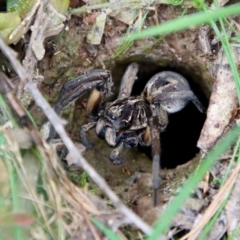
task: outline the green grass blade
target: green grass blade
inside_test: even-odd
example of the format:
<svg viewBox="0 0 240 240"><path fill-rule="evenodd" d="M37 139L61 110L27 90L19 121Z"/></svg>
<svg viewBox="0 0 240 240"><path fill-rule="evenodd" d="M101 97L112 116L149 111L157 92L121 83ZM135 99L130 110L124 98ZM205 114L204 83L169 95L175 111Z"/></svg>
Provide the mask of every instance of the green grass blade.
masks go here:
<svg viewBox="0 0 240 240"><path fill-rule="evenodd" d="M174 5L172 6L177 6L182 4L183 2L183 0L168 0L170 4Z"/></svg>
<svg viewBox="0 0 240 240"><path fill-rule="evenodd" d="M133 43L130 39L131 39L131 35L135 33L134 32L139 32L143 25L149 12L150 11L146 11L137 29L134 30L134 31L133 33L130 27L129 27L125 36L122 38L120 46L118 48L112 57L113 58L115 58L124 53Z"/></svg>
<svg viewBox="0 0 240 240"><path fill-rule="evenodd" d="M225 200L223 202L218 210L215 214L210 220L201 233L200 238L199 236L199 240L203 240L207 239L207 236L210 232L213 226L217 220L224 208L229 198L230 194L229 194Z"/></svg>
<svg viewBox="0 0 240 240"><path fill-rule="evenodd" d="M234 37L230 39L232 39L232 40L237 42L240 43L240 38L238 37Z"/></svg>
<svg viewBox="0 0 240 240"><path fill-rule="evenodd" d="M238 225L236 229L232 232L230 236L227 237L227 240L236 240L240 235L240 226Z"/></svg>
<svg viewBox="0 0 240 240"><path fill-rule="evenodd" d="M235 159L237 155L239 160L240 153L239 155L240 138L238 138L237 142L234 148L233 153L231 157L231 159L229 163L225 174L224 175L223 180L221 182L221 186L225 183L230 174L231 169L232 169L234 162L235 164Z"/></svg>
<svg viewBox="0 0 240 240"><path fill-rule="evenodd" d="M211 151L207 156L207 157L203 159L196 173L191 176L187 181L179 193L179 195L172 200L165 211L158 220L154 228L153 233L146 239L151 240L158 239L169 227L174 216L179 210L181 206L190 195L193 189L195 189L198 183L202 179L205 174L214 164L219 156L225 151L226 151L239 135L240 133L240 127L235 127L222 139L219 142Z"/></svg>
<svg viewBox="0 0 240 240"><path fill-rule="evenodd" d="M233 55L228 38L225 27L224 28L223 20L220 18L219 20L221 28L221 30L223 34L223 37L217 26L215 22L211 21L211 25L219 39L221 40L222 46L226 55L228 59L233 76L235 81L238 97L238 98L240 102L240 78L238 72L238 71Z"/></svg>
<svg viewBox="0 0 240 240"><path fill-rule="evenodd" d="M1 93L0 96L0 112L1 110L5 112L3 114L5 113L8 119L12 122L13 126L15 126L16 128L17 124L14 118L15 117L13 117L10 109L6 103L4 96Z"/></svg>
<svg viewBox="0 0 240 240"><path fill-rule="evenodd" d="M107 237L112 240L120 240L122 239L111 230L109 229L101 223L95 219L93 218L91 218L91 220L105 235Z"/></svg>
<svg viewBox="0 0 240 240"><path fill-rule="evenodd" d="M206 12L201 12L182 17L169 21L163 24L152 27L142 31L141 33L136 33L131 36L131 41L148 37L150 37L169 34L169 33L177 31L182 30L191 26L196 26L204 23L208 23L212 20L214 20L220 17L226 17L231 15L235 15L239 13L240 13L240 4L235 4L230 6L222 8L212 11L213 10L209 10Z"/></svg>
<svg viewBox="0 0 240 240"><path fill-rule="evenodd" d="M223 48L225 52L229 62L231 69L235 82L237 90L239 102L240 100L240 78L239 76L237 67L233 55L229 42L225 27L222 19L218 20L220 21L221 31L222 29L224 39L222 41ZM220 35L219 31L217 34Z"/></svg>
<svg viewBox="0 0 240 240"><path fill-rule="evenodd" d="M13 211L16 212L22 211L19 206L18 196L18 192L16 186L16 174L13 167L11 162L8 156L3 152L3 157L7 166L9 178L10 184L11 194L13 206ZM21 240L25 239L23 235L23 231L21 227L17 226L15 226L14 228L13 226L13 231L16 240Z"/></svg>
<svg viewBox="0 0 240 240"><path fill-rule="evenodd" d="M204 240L210 232L213 226L217 220L226 204L228 200L233 189L232 188L229 192L229 194L223 202L218 210L210 220L203 230L199 239L200 240ZM240 138L238 138L237 142L234 148L234 151L229 164L227 168L226 172L222 181L221 182L221 186L223 186L227 179L229 175L235 161L235 159L238 153L238 160L240 159L239 148L240 142Z"/></svg>
<svg viewBox="0 0 240 240"><path fill-rule="evenodd" d="M25 111L27 116L28 116L29 119L36 129L38 129L38 128L34 119L29 111L25 108L24 109Z"/></svg>

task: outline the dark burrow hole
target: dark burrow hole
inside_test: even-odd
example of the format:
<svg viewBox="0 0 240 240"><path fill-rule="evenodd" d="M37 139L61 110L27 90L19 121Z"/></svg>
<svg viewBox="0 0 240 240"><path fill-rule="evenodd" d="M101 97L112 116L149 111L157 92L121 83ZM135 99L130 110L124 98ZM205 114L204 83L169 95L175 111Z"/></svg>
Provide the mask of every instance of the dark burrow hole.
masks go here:
<svg viewBox="0 0 240 240"><path fill-rule="evenodd" d="M199 151L196 145L203 125L206 118L206 114L200 112L192 102L189 102L185 108L179 112L173 114L169 114L169 122L167 127L165 131L161 133L161 146L162 150L161 155L161 168L174 168L179 165L187 162L193 158ZM161 71L173 71L178 73L185 77L188 81L193 91L197 96L206 109L209 102L208 101L205 95L202 91L200 86L195 82L193 77L184 69L178 68L162 68L152 63L145 63L137 62L140 66L136 81L132 91L132 95L139 95L142 91L147 82L152 76ZM118 65L117 69L113 70L113 78L116 82L123 74L125 70L129 63L127 64ZM143 152L151 158L151 148L145 148L139 147L139 150Z"/></svg>

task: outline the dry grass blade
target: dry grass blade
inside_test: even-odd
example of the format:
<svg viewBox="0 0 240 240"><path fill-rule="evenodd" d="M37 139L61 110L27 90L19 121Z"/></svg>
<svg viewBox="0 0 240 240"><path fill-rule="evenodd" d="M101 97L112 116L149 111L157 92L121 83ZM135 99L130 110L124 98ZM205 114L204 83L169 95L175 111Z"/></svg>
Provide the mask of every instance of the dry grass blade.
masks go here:
<svg viewBox="0 0 240 240"><path fill-rule="evenodd" d="M141 229L144 233L149 234L151 233L151 228L142 220L122 203L118 196L111 190L106 182L90 165L79 153L75 146L67 134L64 128L61 120L50 106L46 101L40 92L29 79L27 74L24 69L20 63L16 58L16 53L11 49L0 39L0 47L3 52L10 61L13 67L18 74L21 80L34 98L37 104L43 111L48 118L50 122L54 125L56 130L64 143L68 149L73 160L74 160L75 164L82 167L99 187L109 198L113 203L118 211L120 211L130 222L134 224ZM46 157L51 159L50 156L47 156L48 153L44 151L42 144L36 144L41 147L39 149L44 158Z"/></svg>
<svg viewBox="0 0 240 240"><path fill-rule="evenodd" d="M0 159L0 167L1 171L0 180L0 196L2 196L6 197L10 190L9 178L8 174L7 169L1 156Z"/></svg>
<svg viewBox="0 0 240 240"><path fill-rule="evenodd" d="M201 231L220 207L221 205L229 194L232 188L235 183L239 173L240 169L240 165L237 165L237 166L232 173L228 179L217 194L212 202L205 212L199 223L187 234L180 239L180 240L189 239L187 240L192 240L197 239Z"/></svg>
<svg viewBox="0 0 240 240"><path fill-rule="evenodd" d="M235 239L239 239L239 233L237 237L236 232L236 231L239 227L240 217L239 211L240 212L239 198L240 192L240 183L239 185L240 179L240 175L238 175L237 179L227 203L226 204L225 209L227 220L227 230L228 236L232 236L230 235L234 234L232 235L236 237Z"/></svg>
<svg viewBox="0 0 240 240"><path fill-rule="evenodd" d="M59 164L55 151L53 148L47 145L39 150L42 151L44 172L42 170L43 187L49 199L43 199L36 191L38 183L37 182L38 171L41 169L39 159L29 152L25 153L23 160L18 145L18 144L12 136L10 135L8 130L3 127L1 131L6 141L6 145L2 145L1 150L8 155L11 162L15 168L19 179L18 184L18 188L20 199L20 204L24 210L31 214L35 210L37 213L38 219L47 230L47 231L53 238L56 234L56 225L63 226L69 235L73 236L87 223L92 232L94 232L93 226L89 226L92 224L86 219L88 216L81 213L86 212L90 214L98 215L104 213L109 213L106 206L95 198L93 202L90 195L74 185L67 177L64 171ZM47 239L47 236L43 235L40 239ZM100 212L95 205L102 207ZM34 226L31 231L33 232L37 231ZM65 236L67 234L62 232L61 236Z"/></svg>
<svg viewBox="0 0 240 240"><path fill-rule="evenodd" d="M46 209L44 207L43 201L36 202L35 199L39 199L39 196L37 195L36 188L37 174L36 169L39 168L39 163L37 159L32 156L29 158L25 156L25 159L23 160L17 143L8 132L8 130L3 127L0 130L2 135L3 135L6 142L1 145L1 149L4 153L4 160L13 165L17 173L17 179L18 179L17 183L18 193L20 197L19 202L20 207L26 211L30 213L35 209L38 214L43 220L43 222L47 222L48 220ZM49 225L45 225L44 227L52 237L54 235L51 228ZM42 239L46 239L46 236L42 236L41 235ZM27 164L27 169L26 167Z"/></svg>

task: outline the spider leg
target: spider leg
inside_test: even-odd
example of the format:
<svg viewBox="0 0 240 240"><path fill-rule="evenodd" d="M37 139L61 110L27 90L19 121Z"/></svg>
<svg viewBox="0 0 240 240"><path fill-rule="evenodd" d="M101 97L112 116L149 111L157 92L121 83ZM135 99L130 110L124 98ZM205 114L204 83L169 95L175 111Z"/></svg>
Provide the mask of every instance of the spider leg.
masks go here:
<svg viewBox="0 0 240 240"><path fill-rule="evenodd" d="M139 143L140 135L138 134L134 131L128 131L130 132L126 132L122 133L121 138L121 139L124 143L124 147L128 148L137 147L138 143Z"/></svg>
<svg viewBox="0 0 240 240"><path fill-rule="evenodd" d="M191 100L201 113L205 113L206 111L206 109L205 108L196 96L195 94Z"/></svg>
<svg viewBox="0 0 240 240"><path fill-rule="evenodd" d="M62 111L67 105L76 100L84 94L87 90L91 90L96 88L95 94L91 94L89 102L87 106L87 111L91 113L97 108L98 108L103 98L107 97L111 95L111 88L113 84L110 72L106 70L102 70L96 69L97 70L92 70L64 84L61 89L58 100L54 108L54 109L59 116ZM49 135L48 140L54 139L56 132L53 126L51 126Z"/></svg>
<svg viewBox="0 0 240 240"><path fill-rule="evenodd" d="M118 146L111 152L110 156L110 160L111 160L113 164L117 165L123 163L123 159L119 157L119 155L122 151L124 147L124 143L122 142L120 142Z"/></svg>
<svg viewBox="0 0 240 240"><path fill-rule="evenodd" d="M121 99L129 97L131 94L132 88L135 81L136 76L139 69L139 65L137 63L133 63L129 65L123 76L121 81L120 88L119 92L118 99Z"/></svg>
<svg viewBox="0 0 240 240"><path fill-rule="evenodd" d="M128 66L128 67L123 76L121 81L118 99L123 99L129 97L131 94L132 89L139 67L138 63L133 63ZM111 152L110 156L110 160L111 160L113 164L121 164L124 160L119 156L122 151L124 147L128 147L133 145L137 145L136 142L137 137L135 136L127 136L126 134L122 134L122 136L119 135L114 141L110 142L107 140L112 138L107 137L106 140L111 147L119 141L120 136L122 141L121 141L115 149Z"/></svg>
<svg viewBox="0 0 240 240"><path fill-rule="evenodd" d="M80 137L81 142L86 148L90 148L92 147L92 143L88 141L86 136L86 132L92 128L94 128L96 126L97 122L90 122L90 123L83 125L81 130L80 131L79 135Z"/></svg>
<svg viewBox="0 0 240 240"><path fill-rule="evenodd" d="M154 103L161 103L161 106L169 113L174 113L179 111L182 110L193 97L193 92L189 90L187 91L181 91L171 92L168 94L158 94L158 93L153 96L152 101Z"/></svg>
<svg viewBox="0 0 240 240"><path fill-rule="evenodd" d="M161 149L160 136L161 131L167 127L168 121L167 112L159 105L152 104L151 107L152 112L152 116L149 121L150 125L151 133L151 138L152 158L153 161L152 166L152 176L153 196L153 202L154 206L157 206L158 202L158 191L160 184L159 177Z"/></svg>
<svg viewBox="0 0 240 240"><path fill-rule="evenodd" d="M199 111L203 113L205 110L205 109L194 93L190 90L186 91L182 91L172 92L168 95L164 94L163 95L159 94L157 94L152 98L152 102L160 102L162 106L167 112L172 113L177 112L181 110L186 106L189 101L192 101Z"/></svg>
<svg viewBox="0 0 240 240"><path fill-rule="evenodd" d="M119 156L122 151L124 147L127 148L135 147L138 145L139 141L139 136L136 132L130 131L129 132L125 132L121 134L118 135L115 141L115 146L120 140L120 142L116 148L112 151L110 155L110 159L113 163L114 164L121 164L123 161L124 160L120 157Z"/></svg>
<svg viewBox="0 0 240 240"><path fill-rule="evenodd" d="M95 87L99 88L97 89L102 92L106 97L111 95L111 88L113 84L110 72L106 70L96 69L85 73L82 75L74 79L67 82L62 86L58 99L57 103L54 108L57 113L60 114L63 108L80 97L88 90L94 89Z"/></svg>
<svg viewBox="0 0 240 240"><path fill-rule="evenodd" d="M192 101L198 109L199 111L203 112L204 110L203 106L192 91L187 81L184 77L177 73L169 71L165 71L159 73L155 75L150 79L146 85L142 94L151 106L152 116L149 121L151 132L151 141L153 163L152 168L152 183L154 191L153 196L154 207L157 205L158 196L157 191L159 187L159 177L158 175L160 167L161 146L160 141L160 132L166 128L168 122L168 118L167 113L173 113L177 112L181 110L186 106L189 101ZM148 136L150 134L145 134L146 136L143 135L143 143L148 141L144 141L144 137Z"/></svg>
<svg viewBox="0 0 240 240"><path fill-rule="evenodd" d="M144 147L148 147L151 146L151 130L150 126L147 126L143 131L143 132L139 137L139 144Z"/></svg>

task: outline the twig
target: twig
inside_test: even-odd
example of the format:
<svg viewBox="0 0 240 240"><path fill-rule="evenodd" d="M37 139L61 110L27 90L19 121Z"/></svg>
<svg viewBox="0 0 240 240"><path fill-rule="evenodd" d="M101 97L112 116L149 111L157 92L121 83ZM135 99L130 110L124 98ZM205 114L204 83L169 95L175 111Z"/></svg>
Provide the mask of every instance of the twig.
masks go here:
<svg viewBox="0 0 240 240"><path fill-rule="evenodd" d="M29 24L30 26L31 21L33 18L40 5L40 1L38 0L35 5L34 5L32 9L23 20L14 30L10 35L9 38L10 40L13 39L20 30L25 27L24 33L23 33L24 35L29 28Z"/></svg>
<svg viewBox="0 0 240 240"><path fill-rule="evenodd" d="M150 234L152 230L150 226L147 224L140 218L122 203L118 196L112 191L106 182L90 165L86 160L78 151L73 143L67 134L64 128L61 120L51 107L46 101L38 89L34 85L23 67L20 63L16 58L17 54L0 39L0 48L5 55L10 61L13 67L20 78L33 97L36 103L43 111L50 121L54 126L59 135L66 146L75 164L82 167L99 187L108 197L112 202L118 211L122 213L128 220L134 224L146 234Z"/></svg>

